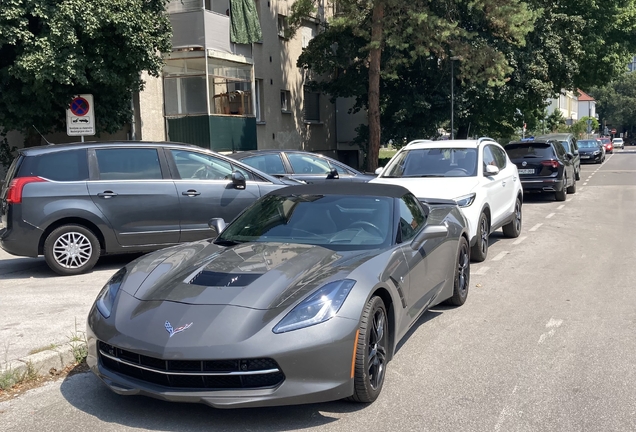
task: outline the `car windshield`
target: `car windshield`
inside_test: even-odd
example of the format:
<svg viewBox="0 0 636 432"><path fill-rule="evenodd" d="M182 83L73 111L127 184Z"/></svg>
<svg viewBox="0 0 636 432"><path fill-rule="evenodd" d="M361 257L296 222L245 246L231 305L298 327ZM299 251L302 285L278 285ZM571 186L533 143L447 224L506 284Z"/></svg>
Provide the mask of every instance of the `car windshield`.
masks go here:
<svg viewBox="0 0 636 432"><path fill-rule="evenodd" d="M589 149L598 148L599 144L595 141L589 140L580 140L582 141L578 141L578 144L579 148L587 148Z"/></svg>
<svg viewBox="0 0 636 432"><path fill-rule="evenodd" d="M340 195L269 195L258 201L243 213L225 229L215 242L222 245L232 245L245 242L265 242L298 243L322 246L336 251L347 250L364 250L385 247L391 244L393 205L393 198L383 197Z"/></svg>
<svg viewBox="0 0 636 432"><path fill-rule="evenodd" d="M424 149L405 150L398 153L389 163L382 177L394 178L401 177L467 177L476 175L477 167L477 150L473 148L428 148Z"/></svg>
<svg viewBox="0 0 636 432"><path fill-rule="evenodd" d="M510 144L504 147L511 160L526 158L536 158L549 159L554 157L554 152L550 144L544 143L520 143L516 144Z"/></svg>

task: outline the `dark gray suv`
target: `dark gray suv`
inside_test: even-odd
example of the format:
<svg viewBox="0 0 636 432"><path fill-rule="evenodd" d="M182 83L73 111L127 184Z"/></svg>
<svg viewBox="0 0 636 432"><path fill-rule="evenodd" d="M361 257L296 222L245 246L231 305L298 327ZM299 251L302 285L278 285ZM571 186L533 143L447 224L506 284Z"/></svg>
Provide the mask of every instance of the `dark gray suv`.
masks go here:
<svg viewBox="0 0 636 432"><path fill-rule="evenodd" d="M63 276L86 272L94 266L100 255L130 252L146 252L179 243L203 239L212 236L207 221L214 217L230 220L257 199L272 190L298 183L290 179L277 179L239 162L200 147L171 143L122 142L118 143L92 143L53 145L21 150L9 169L0 194L0 246L12 255L35 257L43 255L50 268Z"/></svg>

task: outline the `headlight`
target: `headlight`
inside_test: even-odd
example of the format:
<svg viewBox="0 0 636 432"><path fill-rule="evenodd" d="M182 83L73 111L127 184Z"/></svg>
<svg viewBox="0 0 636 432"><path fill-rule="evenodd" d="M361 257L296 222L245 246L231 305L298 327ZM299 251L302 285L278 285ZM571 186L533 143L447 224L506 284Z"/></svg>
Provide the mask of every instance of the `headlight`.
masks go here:
<svg viewBox="0 0 636 432"><path fill-rule="evenodd" d="M472 193L470 194L458 197L454 199L459 207L469 207L474 202L476 195L476 193Z"/></svg>
<svg viewBox="0 0 636 432"><path fill-rule="evenodd" d="M593 155L597 155L601 153L601 152L597 150L598 151L594 151Z"/></svg>
<svg viewBox="0 0 636 432"><path fill-rule="evenodd" d="M106 318L110 316L112 307L122 282L127 272L126 268L124 267L114 274L102 289L97 298L96 305L101 314Z"/></svg>
<svg viewBox="0 0 636 432"><path fill-rule="evenodd" d="M320 288L296 306L274 327L273 332L277 334L287 332L325 322L335 316L355 284L354 280L345 279L326 284Z"/></svg>

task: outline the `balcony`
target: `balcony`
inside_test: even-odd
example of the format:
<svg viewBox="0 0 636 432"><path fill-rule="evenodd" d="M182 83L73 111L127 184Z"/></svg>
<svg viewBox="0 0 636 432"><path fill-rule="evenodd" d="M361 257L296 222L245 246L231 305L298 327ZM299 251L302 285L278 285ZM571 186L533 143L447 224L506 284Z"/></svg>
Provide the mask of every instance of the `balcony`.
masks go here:
<svg viewBox="0 0 636 432"><path fill-rule="evenodd" d="M210 50L228 54L232 54L252 59L252 47L248 44L238 44L230 42L230 16L203 9L196 10L170 13L169 16L173 29L173 36L172 38L173 50L193 49Z"/></svg>

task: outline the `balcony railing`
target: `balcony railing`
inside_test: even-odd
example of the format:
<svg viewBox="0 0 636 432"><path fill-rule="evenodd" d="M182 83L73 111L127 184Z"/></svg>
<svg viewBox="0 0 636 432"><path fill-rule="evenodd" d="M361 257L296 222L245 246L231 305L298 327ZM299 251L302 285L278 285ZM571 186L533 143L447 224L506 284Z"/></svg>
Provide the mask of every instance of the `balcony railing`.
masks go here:
<svg viewBox="0 0 636 432"><path fill-rule="evenodd" d="M200 10L174 13L168 14L173 28L173 36L172 38L173 50L192 48L211 50L232 54L239 55L250 58L252 57L252 52L251 45L239 44L232 43L230 40L230 18L229 16L206 10Z"/></svg>

